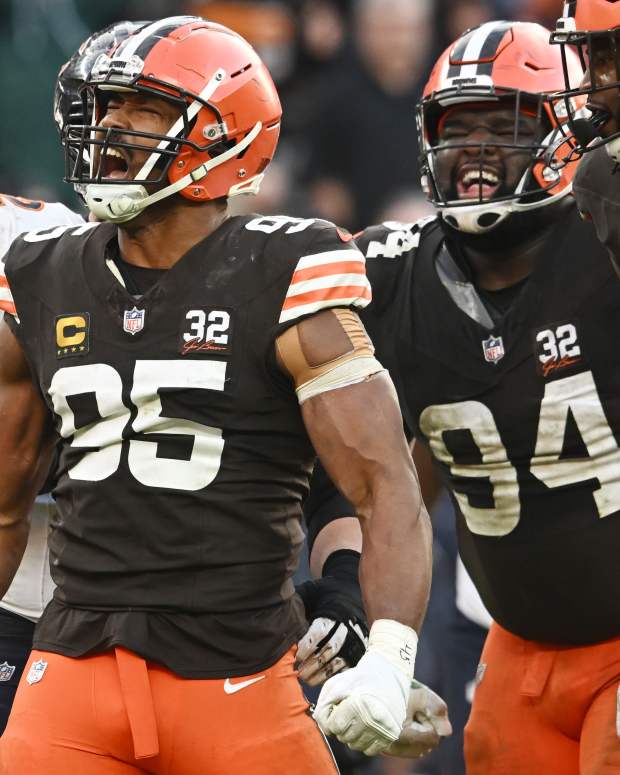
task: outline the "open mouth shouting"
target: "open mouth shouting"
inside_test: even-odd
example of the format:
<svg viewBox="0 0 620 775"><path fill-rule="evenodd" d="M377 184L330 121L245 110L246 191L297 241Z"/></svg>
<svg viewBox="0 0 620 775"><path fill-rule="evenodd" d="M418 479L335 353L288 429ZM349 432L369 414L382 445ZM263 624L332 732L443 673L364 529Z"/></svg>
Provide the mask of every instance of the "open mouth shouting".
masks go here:
<svg viewBox="0 0 620 775"><path fill-rule="evenodd" d="M129 171L129 163L125 154L117 148L107 147L100 157L100 175L102 179L126 179Z"/></svg>
<svg viewBox="0 0 620 775"><path fill-rule="evenodd" d="M461 167L457 174L456 183L456 190L459 199L486 200L491 198L496 194L502 183L502 178L497 169L487 165L482 165L478 164L474 165L469 164Z"/></svg>

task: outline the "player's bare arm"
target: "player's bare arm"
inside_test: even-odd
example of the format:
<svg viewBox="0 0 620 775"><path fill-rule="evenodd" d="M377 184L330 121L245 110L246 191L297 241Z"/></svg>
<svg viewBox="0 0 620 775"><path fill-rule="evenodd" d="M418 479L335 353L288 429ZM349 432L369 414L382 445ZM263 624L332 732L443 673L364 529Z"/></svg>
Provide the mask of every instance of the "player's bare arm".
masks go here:
<svg viewBox="0 0 620 775"><path fill-rule="evenodd" d="M358 623L356 601L360 595L357 571L362 544L362 533L359 521L353 514L351 504L333 490L333 486L320 465L315 469L308 508L308 541L310 553L310 566L314 579L296 588L304 602L310 626L298 645L297 657L300 679L311 685L320 685L333 675L354 666L361 656L354 647L360 642L355 636ZM414 679L411 685L407 706L407 717L399 738L383 753L413 759L423 756L438 745L443 737L453 734L446 703L430 689ZM425 503L434 502L440 489L430 461L421 460L422 472L414 454L414 461ZM426 449L422 444L416 444L413 450ZM350 578L355 572L354 585Z"/></svg>
<svg viewBox="0 0 620 775"><path fill-rule="evenodd" d="M388 375L380 372L360 384L318 395L304 404L302 410L307 429L319 456L338 487L356 508L363 535L363 548L360 573L365 605L371 623L377 619L392 618L418 629L423 620L430 583L431 551L431 531L410 455L403 435L401 418L395 393Z"/></svg>
<svg viewBox="0 0 620 775"><path fill-rule="evenodd" d="M300 678L310 685L322 684L330 676L355 665L353 646L355 642L351 617L356 609L349 604L349 608L336 622L329 618L315 618L303 639L299 642L297 655ZM452 734L452 728L448 715L448 708L444 700L428 687L414 679L411 684L407 705L407 717L399 738L383 752L388 755L412 759L422 757L438 746L443 738ZM308 584L319 590L326 586L323 609L336 611L332 589L338 583L341 597L347 590L348 578L335 577L338 570L337 559L346 553L359 555L362 548L362 533L359 520L349 515L349 509L344 509L343 516L335 517L320 528L310 545L310 567L315 580L301 585L300 593ZM414 461L425 503L434 502L441 489L430 460L426 461L423 452L420 460L424 469L420 471L415 451L427 450L422 444L416 444L414 448ZM308 526L312 533L312 523Z"/></svg>
<svg viewBox="0 0 620 775"><path fill-rule="evenodd" d="M393 618L417 629L422 623L430 586L431 562L431 531L412 460L405 438L396 394L387 373L378 371L359 382L339 389L329 389L312 396L302 403L304 422L318 455L340 490L354 504L362 529L364 549L360 569L365 605L371 623L377 619ZM308 376L304 361L315 365L333 363L354 350L335 312L328 310L302 322L278 340L278 352L282 363L298 387ZM300 350L296 352L287 339L297 338ZM358 319L355 313L348 311L347 315Z"/></svg>
<svg viewBox="0 0 620 775"><path fill-rule="evenodd" d="M15 336L4 322L0 322L0 422L3 430L0 436L0 458L3 462L0 473L0 597L4 596L19 565L27 541L29 525L28 515L39 488L43 482L49 468L53 444L48 411L33 382L28 364Z"/></svg>
<svg viewBox="0 0 620 775"><path fill-rule="evenodd" d="M421 624L428 599L431 567L431 530L404 435L396 395L388 376L374 359L372 347L355 312L330 310L305 320L283 334L276 343L280 365L294 380L307 431L330 476L355 507L362 529L364 546L360 568L362 590L371 628L369 650L357 667L327 682L318 703L317 718L325 730L337 735L342 741L367 753L379 753L398 737L403 724L417 638L415 631ZM366 708L357 689L363 686L363 694L379 701ZM367 715L374 717L372 730Z"/></svg>

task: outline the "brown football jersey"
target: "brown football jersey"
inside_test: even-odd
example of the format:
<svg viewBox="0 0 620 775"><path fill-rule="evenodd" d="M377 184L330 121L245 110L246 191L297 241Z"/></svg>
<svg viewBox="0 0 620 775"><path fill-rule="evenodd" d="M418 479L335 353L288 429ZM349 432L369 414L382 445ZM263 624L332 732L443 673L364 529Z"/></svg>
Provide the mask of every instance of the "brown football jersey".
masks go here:
<svg viewBox="0 0 620 775"><path fill-rule="evenodd" d="M362 256L351 241L344 241L333 225L322 221L256 216L231 217L137 298L127 290L115 263L117 227L105 224L27 235L16 243L5 260L6 282L16 309L9 321L29 360L62 442L55 493L59 515L50 538L52 573L58 588L38 627L34 646L74 656L120 644L187 677L217 677L250 674L274 663L302 633L304 621L291 579L304 538L299 518L314 457L292 384L276 369L274 338L302 317L331 306L365 306L370 295Z"/></svg>

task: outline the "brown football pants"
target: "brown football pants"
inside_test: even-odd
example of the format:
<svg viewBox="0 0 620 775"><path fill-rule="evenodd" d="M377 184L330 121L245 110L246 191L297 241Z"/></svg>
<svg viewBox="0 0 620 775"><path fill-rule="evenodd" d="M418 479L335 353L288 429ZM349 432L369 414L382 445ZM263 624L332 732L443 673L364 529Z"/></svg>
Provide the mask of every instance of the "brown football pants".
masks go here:
<svg viewBox="0 0 620 775"><path fill-rule="evenodd" d="M483 650L471 715L465 730L465 755L468 775L618 775L620 771L620 637L587 647L556 647L524 640L493 624Z"/></svg>
<svg viewBox="0 0 620 775"><path fill-rule="evenodd" d="M338 775L329 747L311 716L293 668L293 649L272 667L252 676L231 679L193 680L180 678L167 669L146 661L124 649L118 648L101 654L74 659L47 652L33 651L20 683L6 731L0 740L0 774L7 775L256 775ZM29 667L39 659L48 664L38 682L28 684Z"/></svg>

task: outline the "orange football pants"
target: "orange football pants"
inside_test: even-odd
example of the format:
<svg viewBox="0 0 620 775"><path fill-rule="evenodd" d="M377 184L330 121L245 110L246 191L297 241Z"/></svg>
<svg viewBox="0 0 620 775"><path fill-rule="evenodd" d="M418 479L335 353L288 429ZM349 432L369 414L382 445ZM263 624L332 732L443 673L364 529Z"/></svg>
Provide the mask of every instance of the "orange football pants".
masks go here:
<svg viewBox="0 0 620 775"><path fill-rule="evenodd" d="M465 755L468 775L608 775L620 773L620 638L584 647L561 647L526 641L493 624L483 650L470 719L465 729Z"/></svg>
<svg viewBox="0 0 620 775"><path fill-rule="evenodd" d="M318 727L311 717L293 667L294 649L270 668L252 676L231 679L187 680L120 647L94 656L71 658L48 652L33 651L22 677L6 730L0 741L0 774L7 775L218 775L337 775L337 766ZM28 684L29 667L38 659L48 663L39 682Z"/></svg>

